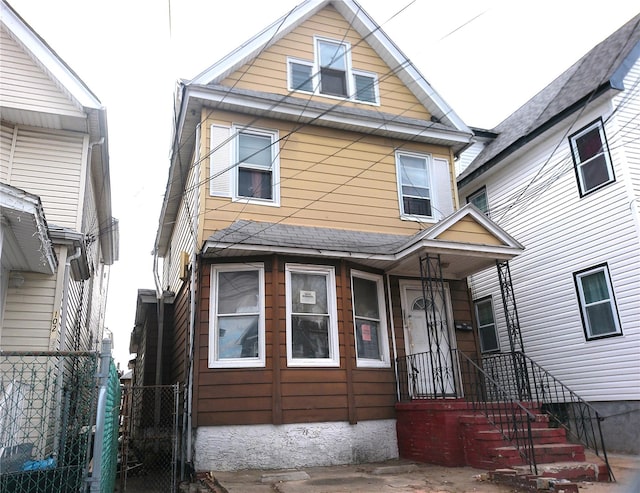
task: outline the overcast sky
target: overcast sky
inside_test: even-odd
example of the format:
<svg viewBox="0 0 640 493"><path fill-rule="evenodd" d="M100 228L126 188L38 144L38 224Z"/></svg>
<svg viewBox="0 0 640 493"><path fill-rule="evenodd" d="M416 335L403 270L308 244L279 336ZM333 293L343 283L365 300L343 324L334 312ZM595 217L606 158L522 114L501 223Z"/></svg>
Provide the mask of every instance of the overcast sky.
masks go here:
<svg viewBox="0 0 640 493"><path fill-rule="evenodd" d="M126 369L129 337L134 321L137 288L154 288L151 257L168 170L174 87L177 79L190 79L297 5L298 0L10 0L10 4L80 77L107 107L113 213L120 221L120 260L112 267L107 310L107 327L114 333L116 359ZM360 0L360 5L368 12L468 126L493 128L600 41L639 12L635 2L627 0L538 0L534 1L492 0Z"/></svg>

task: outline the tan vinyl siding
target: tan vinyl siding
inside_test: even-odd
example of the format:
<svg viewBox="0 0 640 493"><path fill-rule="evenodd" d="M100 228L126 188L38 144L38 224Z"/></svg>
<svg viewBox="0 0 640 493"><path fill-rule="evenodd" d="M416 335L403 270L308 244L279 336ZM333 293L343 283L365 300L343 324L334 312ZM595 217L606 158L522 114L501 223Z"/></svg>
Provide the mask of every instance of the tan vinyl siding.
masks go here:
<svg viewBox="0 0 640 493"><path fill-rule="evenodd" d="M287 79L287 56L313 63L314 57L314 35L340 42L344 41L351 45L352 69L376 74L379 82L380 106L376 109L393 114L429 120L430 114L394 73L399 67L389 67L334 8L329 6L299 26L282 39L262 52L257 58L242 67L222 82L222 84L244 89L250 89L285 95L289 93ZM313 95L312 99L342 106L370 109L370 105L345 101L344 99ZM294 93L291 94L308 100L308 93Z"/></svg>
<svg viewBox="0 0 640 493"><path fill-rule="evenodd" d="M395 147L417 152L430 153L433 157L449 161L448 149L432 145L405 142L314 126L307 126L297 129L290 123L264 119L256 123L247 117L216 111L215 118L207 120L203 154L210 150L209 129L212 124L230 127L234 124L252 124L259 128L279 130L280 140L280 207L232 202L229 198L211 197L208 191L209 159L202 162L202 180L207 191L201 217L204 221L203 241L215 230L225 227L238 218L260 221L315 226L327 225L336 228L406 234L416 233L421 227L418 222L400 220L396 173ZM205 108L204 115L210 114Z"/></svg>
<svg viewBox="0 0 640 493"><path fill-rule="evenodd" d="M488 245L504 245L501 241L473 219L469 217L465 217L437 237L438 240Z"/></svg>
<svg viewBox="0 0 640 493"><path fill-rule="evenodd" d="M11 185L37 195L41 198L48 222L61 226L76 229L79 203L81 169L84 152L84 137L71 134L47 132L19 127L16 146L11 165Z"/></svg>
<svg viewBox="0 0 640 493"><path fill-rule="evenodd" d="M67 94L60 89L51 79L49 75L10 37L4 29L0 29L0 43L1 47L0 66L0 105L13 108L72 116L84 116L81 108L74 105Z"/></svg>
<svg viewBox="0 0 640 493"><path fill-rule="evenodd" d="M25 272L20 274L25 278L24 284L19 288L8 288L4 316L1 334L1 349L5 351L22 350L45 351L49 350L49 342L57 277Z"/></svg>

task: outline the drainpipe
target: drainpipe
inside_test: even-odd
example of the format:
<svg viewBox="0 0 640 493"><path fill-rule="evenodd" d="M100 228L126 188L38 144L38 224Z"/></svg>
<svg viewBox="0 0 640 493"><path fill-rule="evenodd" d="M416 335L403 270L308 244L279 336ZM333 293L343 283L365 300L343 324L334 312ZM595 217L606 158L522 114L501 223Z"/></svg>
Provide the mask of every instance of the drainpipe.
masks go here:
<svg viewBox="0 0 640 493"><path fill-rule="evenodd" d="M60 334L59 351L66 351L66 340L69 287L70 267L71 262L79 258L82 254L81 246L77 246L74 254L67 256L65 263L61 312L60 325ZM60 437L62 396L63 377L64 371L62 361L58 361L58 372L57 374L55 392L56 397L55 401L58 405L56 407L54 426L54 443L53 450L57 452L59 447Z"/></svg>

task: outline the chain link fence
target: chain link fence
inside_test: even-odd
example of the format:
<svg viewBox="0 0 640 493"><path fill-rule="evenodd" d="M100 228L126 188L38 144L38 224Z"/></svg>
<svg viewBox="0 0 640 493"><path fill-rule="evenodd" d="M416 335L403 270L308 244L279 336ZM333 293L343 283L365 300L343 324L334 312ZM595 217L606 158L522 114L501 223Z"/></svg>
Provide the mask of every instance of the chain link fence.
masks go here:
<svg viewBox="0 0 640 493"><path fill-rule="evenodd" d="M93 427L96 405L96 377L98 354L90 352L0 352L0 491L16 493L51 492L61 493L82 491L90 458Z"/></svg>
<svg viewBox="0 0 640 493"><path fill-rule="evenodd" d="M177 486L178 421L179 385L162 386L136 386L123 388L122 423L122 430L120 460L120 474L119 491L129 493L166 493L175 492Z"/></svg>

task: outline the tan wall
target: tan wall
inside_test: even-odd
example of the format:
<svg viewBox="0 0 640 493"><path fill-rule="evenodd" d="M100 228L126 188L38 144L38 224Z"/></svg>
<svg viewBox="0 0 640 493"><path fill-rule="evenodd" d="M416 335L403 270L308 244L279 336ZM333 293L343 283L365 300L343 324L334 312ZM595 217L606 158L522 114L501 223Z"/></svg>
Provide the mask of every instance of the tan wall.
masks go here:
<svg viewBox="0 0 640 493"><path fill-rule="evenodd" d="M211 197L208 192L209 159L203 160L201 181L206 189L204 209L199 214L204 228L202 241L216 230L227 226L238 219L335 228L403 234L413 234L426 226L400 219L396 174L395 148L431 153L434 158L449 160L448 148L424 144L412 143L313 126L304 126L285 138L295 127L292 123L262 119L255 121L251 117L216 111L213 119L209 110L203 109L203 118L206 122L203 131L203 156L210 151L210 128L212 124L230 126L234 123L243 125L251 123L254 127L278 130L280 139L280 185L281 207L233 202L228 198Z"/></svg>
<svg viewBox="0 0 640 493"><path fill-rule="evenodd" d="M379 110L393 114L429 120L430 114L393 72L399 67L389 67L347 22L333 7L327 7L295 29L285 37L261 53L259 57L229 76L222 84L238 88L258 90L278 94L288 94L287 83L287 56L313 62L314 56L314 35L351 44L352 69L376 73L379 81L380 105ZM371 109L370 105L359 103L345 102L340 98L333 98L316 95L311 99L332 104L338 103L342 106ZM310 96L305 93L292 93L307 100Z"/></svg>
<svg viewBox="0 0 640 493"><path fill-rule="evenodd" d="M501 241L479 224L473 218L465 217L437 237L438 240L490 245L504 245Z"/></svg>

